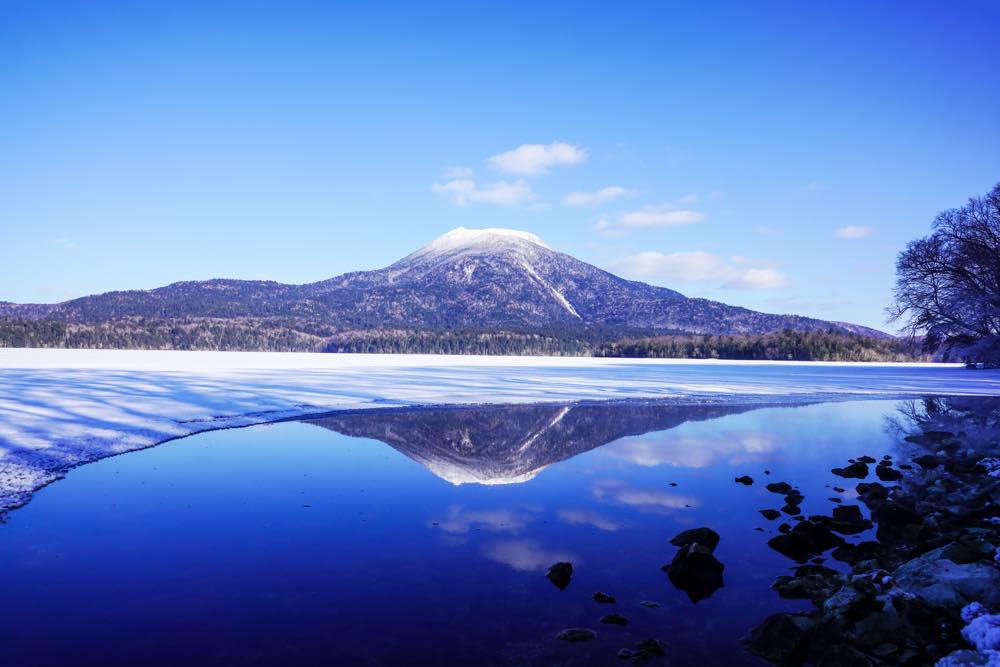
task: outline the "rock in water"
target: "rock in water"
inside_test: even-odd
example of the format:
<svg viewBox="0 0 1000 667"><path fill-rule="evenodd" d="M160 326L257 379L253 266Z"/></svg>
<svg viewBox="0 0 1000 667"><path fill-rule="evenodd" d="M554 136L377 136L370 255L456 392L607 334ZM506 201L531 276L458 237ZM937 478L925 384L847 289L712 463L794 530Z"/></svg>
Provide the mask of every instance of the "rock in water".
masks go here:
<svg viewBox="0 0 1000 667"><path fill-rule="evenodd" d="M614 596L606 594L602 592L596 592L593 596L593 598L596 602L604 604L612 604L616 603L616 599Z"/></svg>
<svg viewBox="0 0 1000 667"><path fill-rule="evenodd" d="M628 624L628 619L620 614L614 613L603 616L599 621L603 624L608 624L624 626Z"/></svg>
<svg viewBox="0 0 1000 667"><path fill-rule="evenodd" d="M770 483L766 485L766 490L783 495L786 495L794 491L793 487L789 484L785 482L778 482L774 483Z"/></svg>
<svg viewBox="0 0 1000 667"><path fill-rule="evenodd" d="M788 557L799 562L804 562L828 549L839 546L844 543L843 539L831 531L830 525L833 521L827 517L814 516L800 522L789 532L772 538L768 543L771 548Z"/></svg>
<svg viewBox="0 0 1000 667"><path fill-rule="evenodd" d="M617 654L620 659L628 659L634 664L642 664L654 658L666 655L666 644L656 639L650 638L641 641L635 644L635 649L621 649Z"/></svg>
<svg viewBox="0 0 1000 667"><path fill-rule="evenodd" d="M715 558L711 550L696 542L680 549L670 564L661 568L666 571L671 582L675 587L687 593L693 603L709 597L719 588L724 585L722 576L724 565Z"/></svg>
<svg viewBox="0 0 1000 667"><path fill-rule="evenodd" d="M769 520L774 520L782 516L778 510L770 509L765 509L763 510L759 510L760 514Z"/></svg>
<svg viewBox="0 0 1000 667"><path fill-rule="evenodd" d="M589 642L595 640L597 636L596 632L587 628L568 628L558 633L556 637L561 640L574 643L583 642Z"/></svg>
<svg viewBox="0 0 1000 667"><path fill-rule="evenodd" d="M561 590L563 590L569 585L572 575L573 569L572 564L566 562L557 562L548 569L546 575L553 584Z"/></svg>
<svg viewBox="0 0 1000 667"><path fill-rule="evenodd" d="M710 553L714 551L720 540L719 535L711 529L706 527L701 527L687 530L680 533L670 540L671 545L681 547L685 547L693 543L697 543L707 548Z"/></svg>
<svg viewBox="0 0 1000 667"><path fill-rule="evenodd" d="M860 461L858 461L843 468L833 468L832 473L845 478L852 478L863 479L867 477L869 473L868 465Z"/></svg>
<svg viewBox="0 0 1000 667"><path fill-rule="evenodd" d="M744 485L749 486L753 484L753 479L749 476L745 475L740 477L736 477L735 480L736 482Z"/></svg>
<svg viewBox="0 0 1000 667"><path fill-rule="evenodd" d="M902 473L888 465L880 465L876 467L876 474L879 479L883 481L897 481L902 479Z"/></svg>

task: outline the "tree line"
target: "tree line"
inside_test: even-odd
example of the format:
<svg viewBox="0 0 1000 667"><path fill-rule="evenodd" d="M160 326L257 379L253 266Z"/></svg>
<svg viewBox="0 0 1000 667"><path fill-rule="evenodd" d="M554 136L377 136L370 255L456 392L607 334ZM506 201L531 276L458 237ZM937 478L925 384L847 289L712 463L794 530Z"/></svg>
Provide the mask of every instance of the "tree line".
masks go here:
<svg viewBox="0 0 1000 667"><path fill-rule="evenodd" d="M909 361L929 359L917 342L900 339L883 339L825 331L788 331L757 335L672 335L608 341L606 331L597 338L581 338L552 332L371 330L343 332L307 332L294 328L293 323L251 319L209 319L155 320L140 318L96 323L70 323L52 320L0 319L0 347L34 347L90 349L156 349L234 351L276 351L354 353L389 353L586 356L712 359L860 361Z"/></svg>

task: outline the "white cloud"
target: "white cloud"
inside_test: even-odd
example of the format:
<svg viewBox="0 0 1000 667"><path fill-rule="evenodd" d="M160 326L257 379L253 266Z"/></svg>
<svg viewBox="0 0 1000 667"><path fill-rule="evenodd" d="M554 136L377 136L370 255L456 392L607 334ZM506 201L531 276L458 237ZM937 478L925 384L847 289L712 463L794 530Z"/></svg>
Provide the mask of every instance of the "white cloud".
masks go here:
<svg viewBox="0 0 1000 667"><path fill-rule="evenodd" d="M619 480L599 480L592 485L592 493L599 501L607 499L628 505L642 508L665 509L681 509L701 506L700 501L695 498L678 494L652 489L636 489Z"/></svg>
<svg viewBox="0 0 1000 667"><path fill-rule="evenodd" d="M532 540L516 540L512 539L496 542L486 547L484 554L487 558L507 565L513 569L520 571L539 571L549 567L556 562L578 562L577 557L570 552L559 550L551 550Z"/></svg>
<svg viewBox="0 0 1000 667"><path fill-rule="evenodd" d="M874 233L874 229L866 226L861 226L850 225L837 229L835 233L835 237L846 239L855 239L868 237Z"/></svg>
<svg viewBox="0 0 1000 667"><path fill-rule="evenodd" d="M562 201L564 205L571 206L589 206L601 204L611 201L615 199L633 194L634 192L619 186L610 186L597 191L591 192L575 191L565 196Z"/></svg>
<svg viewBox="0 0 1000 667"><path fill-rule="evenodd" d="M658 207L647 207L639 211L630 212L621 216L619 221L622 227L628 229L639 229L658 228L697 223L705 219L705 214L697 211L681 209L675 209L670 205Z"/></svg>
<svg viewBox="0 0 1000 667"><path fill-rule="evenodd" d="M740 289L771 289L780 288L786 286L787 281L784 275L774 269L768 268L749 268L741 275L727 282L724 286L729 288Z"/></svg>
<svg viewBox="0 0 1000 667"><path fill-rule="evenodd" d="M630 277L643 278L658 278L681 283L706 282L719 283L728 288L743 289L772 289L785 286L787 282L783 274L774 269L760 264L771 264L766 260L751 260L736 255L729 263L715 254L703 251L664 253L653 251L645 251L624 258L613 265L614 270ZM746 266L751 263L759 266Z"/></svg>
<svg viewBox="0 0 1000 667"><path fill-rule="evenodd" d="M587 510L565 509L561 509L556 513L561 520L570 525L589 525L605 531L613 532L618 530L623 527L623 524L594 512Z"/></svg>
<svg viewBox="0 0 1000 667"><path fill-rule="evenodd" d="M544 174L552 167L574 165L582 163L587 159L588 151L583 147L557 141L546 145L542 144L525 144L513 149L488 158L488 164L501 172L525 176L536 176Z"/></svg>
<svg viewBox="0 0 1000 667"><path fill-rule="evenodd" d="M441 184L435 184L431 187L434 191L448 196L454 204L464 207L472 203L485 203L489 204L513 206L537 200L539 196L534 192L529 184L520 179L514 182L502 181L480 187L475 180L468 178L456 178Z"/></svg>
<svg viewBox="0 0 1000 667"><path fill-rule="evenodd" d="M701 197L695 193L690 193L692 194L685 195L681 197L677 200L679 204L684 205L691 205L699 203L701 201Z"/></svg>
<svg viewBox="0 0 1000 667"><path fill-rule="evenodd" d="M451 507L447 516L431 523L447 533L456 534L468 533L472 529L481 528L494 532L504 532L517 533L524 529L534 518L526 514L518 513L507 509L485 510L467 510L461 507Z"/></svg>
<svg viewBox="0 0 1000 667"><path fill-rule="evenodd" d="M60 237L53 240L53 243L58 246L67 251L74 251L79 248L78 244L69 237Z"/></svg>
<svg viewBox="0 0 1000 667"><path fill-rule="evenodd" d="M473 178L474 172L471 168L463 166L447 166L444 171L444 177L449 180L456 179L468 179Z"/></svg>
<svg viewBox="0 0 1000 667"><path fill-rule="evenodd" d="M771 227L765 226L758 226L755 230L757 234L765 236L772 236L777 234L777 230Z"/></svg>

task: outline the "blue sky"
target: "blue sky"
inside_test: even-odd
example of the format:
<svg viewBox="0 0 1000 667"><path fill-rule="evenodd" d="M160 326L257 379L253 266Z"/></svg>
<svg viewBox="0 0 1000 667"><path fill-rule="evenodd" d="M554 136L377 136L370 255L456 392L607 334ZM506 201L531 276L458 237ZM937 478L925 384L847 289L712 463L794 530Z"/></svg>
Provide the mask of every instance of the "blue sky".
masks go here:
<svg viewBox="0 0 1000 667"><path fill-rule="evenodd" d="M558 249L630 277L769 312L792 312L883 327L895 257L908 240L926 233L935 213L986 192L1000 179L999 2L605 3L433 3L77 2L0 0L0 301L49 302L114 289L155 287L179 280L229 277L304 282L388 264L453 227L509 227L534 232Z"/></svg>

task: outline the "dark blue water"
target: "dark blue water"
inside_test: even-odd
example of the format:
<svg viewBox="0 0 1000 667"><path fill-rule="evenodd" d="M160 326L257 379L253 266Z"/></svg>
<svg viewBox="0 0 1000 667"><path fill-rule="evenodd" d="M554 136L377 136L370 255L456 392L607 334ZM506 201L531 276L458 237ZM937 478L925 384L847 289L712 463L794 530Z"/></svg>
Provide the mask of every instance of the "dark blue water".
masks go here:
<svg viewBox="0 0 1000 667"><path fill-rule="evenodd" d="M890 401L855 401L791 407L636 405L399 411L341 416L203 434L82 467L41 492L0 527L0 665L327 665L356 664L617 665L616 652L650 636L667 642L670 664L761 664L743 651L738 639L773 611L803 609L806 603L780 599L768 585L795 564L766 545L780 522L764 520L757 510L782 507L783 499L763 489L765 482L785 480L801 488L804 514L830 512L831 484L854 488L829 472L852 456L893 454L900 445L888 421L900 405ZM695 605L660 569L677 552L668 540L683 529L705 525L722 535L715 555L725 564L724 587ZM546 567L561 559L574 563L572 583L562 592L545 578ZM569 645L554 638L561 629L576 626L597 630L596 642ZM630 619L626 627L601 625L600 617L615 611ZM617 596L616 605L599 605L591 599L596 590ZM752 475L754 486L734 484L734 476Z"/></svg>

